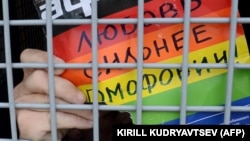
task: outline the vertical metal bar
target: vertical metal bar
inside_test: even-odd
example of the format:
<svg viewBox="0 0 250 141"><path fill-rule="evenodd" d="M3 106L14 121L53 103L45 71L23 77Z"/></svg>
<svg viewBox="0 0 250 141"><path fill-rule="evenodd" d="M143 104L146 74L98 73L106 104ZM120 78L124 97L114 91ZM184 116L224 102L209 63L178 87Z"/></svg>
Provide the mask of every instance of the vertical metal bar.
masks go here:
<svg viewBox="0 0 250 141"><path fill-rule="evenodd" d="M11 130L12 138L13 140L17 140L17 134L16 119L15 104L13 90L13 84L12 65L11 52L10 33L9 8L8 0L2 0L3 14L3 19L4 33L4 37L5 55L6 62L7 80L8 97L9 103L10 120L11 126Z"/></svg>
<svg viewBox="0 0 250 141"><path fill-rule="evenodd" d="M187 90L188 72L188 59L189 47L189 43L190 25L190 18L191 4L191 0L185 0L184 13L184 38L183 49L182 66L182 91L181 96L180 113L180 124L185 124L186 122L186 115L187 97Z"/></svg>
<svg viewBox="0 0 250 141"><path fill-rule="evenodd" d="M99 118L98 93L98 43L97 37L98 29L97 31L98 26L97 7L97 0L92 0L91 5L92 14L91 17L91 27L92 45L92 72L93 74L92 79L93 97L93 118L94 116L93 123L93 131L94 141L99 141L99 123L98 116Z"/></svg>
<svg viewBox="0 0 250 141"><path fill-rule="evenodd" d="M53 44L52 37L53 39L52 28L52 15L51 0L46 0L46 30L47 44L48 62L48 76L49 84L48 82L49 88L50 108L51 127L51 131L52 141L57 141L57 129L56 114L55 93L54 80L54 76L53 51Z"/></svg>
<svg viewBox="0 0 250 141"><path fill-rule="evenodd" d="M224 124L230 124L231 108L232 90L233 85L234 69L234 60L235 50L235 46L236 40L235 42L236 37L237 23L238 2L238 0L231 0L231 12L230 29L230 39L229 44L228 67L227 78L226 95L225 107L224 120Z"/></svg>
<svg viewBox="0 0 250 141"><path fill-rule="evenodd" d="M142 122L142 87L143 83L142 83L143 65L143 54L144 36L144 0L138 0L138 19L137 23L138 29L137 37L138 35L137 46L138 46L137 51L137 94L136 111L136 122L137 124L141 124Z"/></svg>

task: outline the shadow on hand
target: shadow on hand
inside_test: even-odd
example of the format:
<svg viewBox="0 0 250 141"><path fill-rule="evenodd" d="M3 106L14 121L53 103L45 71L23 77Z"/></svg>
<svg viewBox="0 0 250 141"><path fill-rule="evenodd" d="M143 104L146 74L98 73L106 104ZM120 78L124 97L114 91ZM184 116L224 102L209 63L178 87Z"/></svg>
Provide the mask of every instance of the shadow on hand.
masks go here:
<svg viewBox="0 0 250 141"><path fill-rule="evenodd" d="M112 139L112 129L114 125L131 125L133 124L129 113L128 112L110 111L100 111L99 114L99 141L111 141ZM69 131L67 135L63 140L64 141L93 141L93 129L89 129L81 130L77 129L73 129Z"/></svg>

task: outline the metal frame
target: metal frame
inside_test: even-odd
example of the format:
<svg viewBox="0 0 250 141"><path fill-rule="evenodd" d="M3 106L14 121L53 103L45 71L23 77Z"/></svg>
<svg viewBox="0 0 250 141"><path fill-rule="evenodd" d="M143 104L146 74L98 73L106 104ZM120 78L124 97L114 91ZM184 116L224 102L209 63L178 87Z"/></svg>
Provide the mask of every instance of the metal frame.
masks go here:
<svg viewBox="0 0 250 141"><path fill-rule="evenodd" d="M92 19L77 20L75 19L55 20L51 20L51 13L50 0L46 0L47 12L47 20L32 19L22 20L10 20L8 10L8 0L2 0L3 9L3 20L0 21L0 26L3 26L5 39L4 42L6 58L6 63L0 63L0 68L6 69L7 75L7 79L9 103L0 103L0 108L9 108L10 114L12 138L11 140L18 140L17 134L15 108L49 108L51 115L52 140L57 140L56 124L55 113L56 109L93 109L94 125L93 132L94 130L94 141L99 141L98 120L98 110L135 110L137 114L137 123L140 125L143 111L180 111L180 124L186 124L186 115L187 111L208 111L225 112L224 122L226 124L230 124L230 115L231 111L250 111L250 109L246 107L235 106L231 106L232 85L233 81L234 71L235 68L246 69L250 68L250 64L235 64L234 62L236 27L237 23L250 23L250 18L237 18L238 0L231 0L232 4L232 10L231 17L225 18L190 18L190 6L191 0L186 0L184 18L170 18L162 19L158 18L156 19L144 18L143 11L144 0L138 0L138 19L97 19L97 0L92 0ZM143 52L143 34L143 23L184 23L184 39L183 58L188 58L189 40L189 31L191 23L230 23L230 51L228 64L189 64L187 59L183 59L182 64L143 64L143 57L141 52ZM144 68L181 68L183 71L182 83L181 106L142 106L142 89L141 85L137 85L137 105L131 106L118 106L98 105L98 87L97 82L98 72L98 68L113 68L111 67L128 68L137 68L137 73L142 74ZM138 32L138 63L134 64L98 64L97 58L94 56L98 56L97 47L97 28L98 24L106 24L109 23L138 23L138 30L142 32ZM52 25L66 25L68 24L91 24L92 29L92 54L93 52L92 64L53 64L52 31ZM226 68L228 71L227 77L226 100L225 106L187 106L187 83L188 69L191 68ZM94 101L92 105L75 105L55 104L54 89L54 82L53 78L54 72L54 68L81 68L83 67L92 68L93 74L93 84ZM43 25L46 27L46 34L47 38L46 42L48 54L48 64L15 63L12 62L11 57L10 26L29 26L34 25L40 26ZM51 104L30 104L26 103L20 104L15 104L13 96L13 77L12 72L14 68L48 68L49 78L49 86L50 100ZM138 83L142 83L142 76L138 75L137 79Z"/></svg>

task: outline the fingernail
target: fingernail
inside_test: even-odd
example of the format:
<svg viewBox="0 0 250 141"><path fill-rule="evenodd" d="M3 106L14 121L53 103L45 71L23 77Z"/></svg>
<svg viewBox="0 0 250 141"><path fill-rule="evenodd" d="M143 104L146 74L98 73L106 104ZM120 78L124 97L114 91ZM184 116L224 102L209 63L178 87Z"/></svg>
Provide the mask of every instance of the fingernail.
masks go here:
<svg viewBox="0 0 250 141"><path fill-rule="evenodd" d="M81 103L84 103L85 102L85 98L82 92L78 92L77 97L77 101Z"/></svg>
<svg viewBox="0 0 250 141"><path fill-rule="evenodd" d="M64 63L64 60L60 59L62 58L54 57L54 63Z"/></svg>
<svg viewBox="0 0 250 141"><path fill-rule="evenodd" d="M54 63L63 63L65 62L61 59L57 57L54 57ZM55 74L58 75L62 74L63 73L65 69L55 69Z"/></svg>

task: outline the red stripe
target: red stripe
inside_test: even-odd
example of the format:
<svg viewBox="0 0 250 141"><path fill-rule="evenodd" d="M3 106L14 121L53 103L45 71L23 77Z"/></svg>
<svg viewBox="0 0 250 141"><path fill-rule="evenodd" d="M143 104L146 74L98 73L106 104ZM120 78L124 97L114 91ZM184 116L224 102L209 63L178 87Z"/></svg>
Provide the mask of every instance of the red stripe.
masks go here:
<svg viewBox="0 0 250 141"><path fill-rule="evenodd" d="M53 38L54 48L54 54L59 57L60 57L66 61L68 61L86 54L91 52L91 47L90 47L86 38L80 38L86 36L91 43L91 25L83 25L71 29L63 33L58 35ZM137 36L137 30L133 30L136 25L108 25L110 26L104 25L98 25L99 34L98 47L99 49L104 48L122 41L128 40ZM146 12L145 17L152 17L151 13L156 17L172 17L175 13L173 9L167 12L169 8L176 8L176 17L183 17L183 7L179 0L177 1L173 1L159 0L154 0L145 4L144 8ZM192 0L192 16L197 17L228 7L230 7L230 2L227 0L201 0L201 4L199 8L197 8L199 0ZM113 14L104 18L121 18L128 17L133 18L137 17L137 6L129 9ZM148 33L157 30L159 30L171 25L172 24L155 24L145 27L144 33ZM125 31L121 29L126 29L127 33L134 31L133 33L125 35ZM226 13L222 16L228 17L230 13ZM108 39L103 38L106 36ZM163 10L165 12L159 12Z"/></svg>

